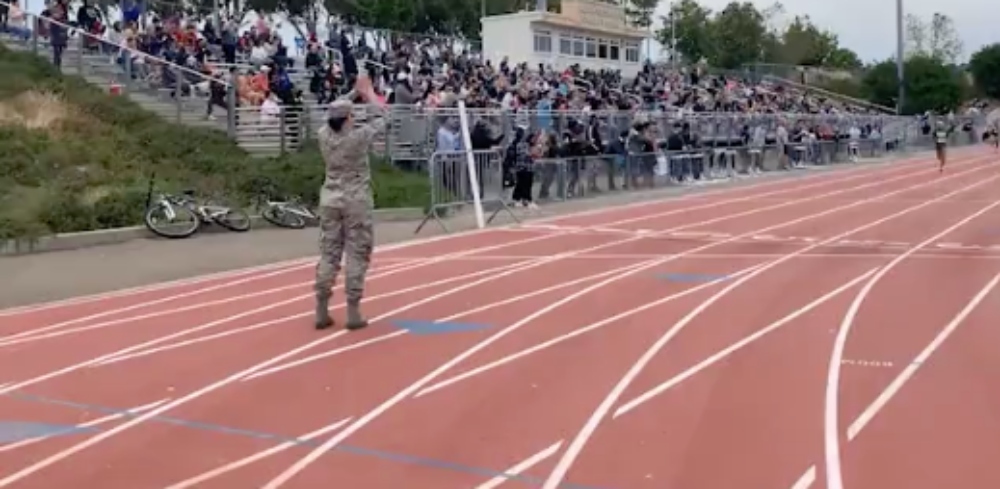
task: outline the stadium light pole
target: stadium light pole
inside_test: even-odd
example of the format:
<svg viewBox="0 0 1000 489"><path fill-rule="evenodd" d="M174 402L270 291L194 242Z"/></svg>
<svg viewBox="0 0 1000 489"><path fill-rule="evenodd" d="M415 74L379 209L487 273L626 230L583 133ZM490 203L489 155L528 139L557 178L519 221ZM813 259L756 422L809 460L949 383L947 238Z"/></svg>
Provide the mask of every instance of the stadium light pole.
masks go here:
<svg viewBox="0 0 1000 489"><path fill-rule="evenodd" d="M897 39L897 68L898 90L897 113L902 115L905 99L904 76L904 11L903 0L896 0L896 17Z"/></svg>

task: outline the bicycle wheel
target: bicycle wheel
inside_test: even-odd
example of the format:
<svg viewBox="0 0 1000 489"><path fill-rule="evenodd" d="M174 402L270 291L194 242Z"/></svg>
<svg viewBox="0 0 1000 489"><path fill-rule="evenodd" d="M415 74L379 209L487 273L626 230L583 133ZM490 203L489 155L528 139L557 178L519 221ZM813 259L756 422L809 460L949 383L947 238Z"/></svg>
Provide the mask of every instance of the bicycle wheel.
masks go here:
<svg viewBox="0 0 1000 489"><path fill-rule="evenodd" d="M225 214L214 217L214 221L221 226L231 231L238 232L245 232L251 230L251 218L243 209L228 209Z"/></svg>
<svg viewBox="0 0 1000 489"><path fill-rule="evenodd" d="M306 227L306 221L302 216L283 207L275 206L271 206L262 211L261 216L268 222L278 227L290 229L302 229Z"/></svg>
<svg viewBox="0 0 1000 489"><path fill-rule="evenodd" d="M178 239L187 238L193 235L200 229L201 219L189 208L182 206L173 206L174 216L171 218L164 204L155 204L147 209L144 215L144 224L150 231L159 236L170 239Z"/></svg>

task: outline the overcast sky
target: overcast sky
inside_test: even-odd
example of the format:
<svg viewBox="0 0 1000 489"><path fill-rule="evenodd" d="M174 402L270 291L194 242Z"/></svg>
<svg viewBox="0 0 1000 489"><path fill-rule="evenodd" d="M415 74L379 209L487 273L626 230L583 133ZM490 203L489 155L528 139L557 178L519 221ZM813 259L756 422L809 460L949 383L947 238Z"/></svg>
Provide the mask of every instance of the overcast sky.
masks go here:
<svg viewBox="0 0 1000 489"><path fill-rule="evenodd" d="M796 15L809 15L814 23L837 34L842 45L857 52L863 61L881 60L896 52L895 0L782 0L788 19ZM964 59L983 45L1000 42L1000 14L986 5L994 4L994 0L905 0L904 10L929 20L933 13L939 11L951 17L964 44ZM698 0L701 4L715 11L721 10L731 0ZM669 0L662 0L658 10L657 19L669 11ZM752 0L761 11L775 2L767 0Z"/></svg>

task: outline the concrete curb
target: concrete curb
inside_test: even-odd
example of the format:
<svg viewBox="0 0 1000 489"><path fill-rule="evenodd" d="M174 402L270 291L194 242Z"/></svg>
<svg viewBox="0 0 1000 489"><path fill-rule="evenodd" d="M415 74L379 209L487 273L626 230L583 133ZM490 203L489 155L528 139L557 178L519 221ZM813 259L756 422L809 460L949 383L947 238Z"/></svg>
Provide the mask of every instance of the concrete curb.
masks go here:
<svg viewBox="0 0 1000 489"><path fill-rule="evenodd" d="M118 228L43 236L35 239L12 240L0 241L0 256L10 256L70 250L115 244L141 239L164 239L154 235L142 225L123 228ZM420 221L425 214L422 208L399 208L397 209L379 209L374 211L376 222ZM275 227L259 216L252 216L252 229ZM201 229L198 233L224 233L229 232L218 226L208 226ZM196 235L189 239L197 239Z"/></svg>

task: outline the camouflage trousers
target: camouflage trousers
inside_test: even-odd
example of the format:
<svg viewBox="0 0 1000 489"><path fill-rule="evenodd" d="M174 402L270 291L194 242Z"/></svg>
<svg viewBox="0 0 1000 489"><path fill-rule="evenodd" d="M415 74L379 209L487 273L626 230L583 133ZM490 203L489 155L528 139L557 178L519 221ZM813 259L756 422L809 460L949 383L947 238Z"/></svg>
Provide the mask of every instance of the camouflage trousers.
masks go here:
<svg viewBox="0 0 1000 489"><path fill-rule="evenodd" d="M363 296L365 280L370 261L374 243L373 222L370 208L366 205L347 204L341 207L319 207L320 227L319 247L320 257L316 270L315 289L317 297L330 297L343 261L345 270L344 288L347 301L359 301Z"/></svg>

